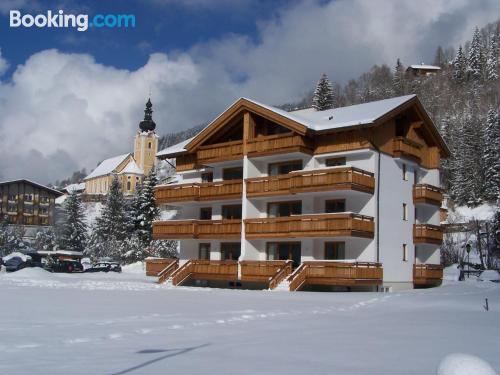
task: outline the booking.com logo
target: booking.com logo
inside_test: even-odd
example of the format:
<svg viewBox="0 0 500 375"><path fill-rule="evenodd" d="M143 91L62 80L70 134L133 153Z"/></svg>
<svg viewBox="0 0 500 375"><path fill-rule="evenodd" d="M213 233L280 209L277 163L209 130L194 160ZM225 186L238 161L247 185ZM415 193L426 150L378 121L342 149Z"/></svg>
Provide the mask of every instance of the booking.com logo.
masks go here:
<svg viewBox="0 0 500 375"><path fill-rule="evenodd" d="M127 28L136 26L136 19L134 14L97 14L93 16L89 23L89 15L85 14L64 14L63 9L56 12L49 11L45 14L39 14L35 15L29 14L23 14L18 10L10 10L10 27L24 27L29 28L33 27L44 28L76 28L79 32L87 31L89 27L102 28Z"/></svg>

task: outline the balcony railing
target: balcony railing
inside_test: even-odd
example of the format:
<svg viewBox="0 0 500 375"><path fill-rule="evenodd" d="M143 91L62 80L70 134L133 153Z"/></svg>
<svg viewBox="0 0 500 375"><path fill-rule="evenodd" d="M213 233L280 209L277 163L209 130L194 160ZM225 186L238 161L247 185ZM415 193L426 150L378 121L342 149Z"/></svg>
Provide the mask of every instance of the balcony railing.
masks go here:
<svg viewBox="0 0 500 375"><path fill-rule="evenodd" d="M230 199L241 199L243 184L242 180L228 180L226 181L222 181L207 183L194 183L158 186L155 190L156 203L169 203L187 201L223 200Z"/></svg>
<svg viewBox="0 0 500 375"><path fill-rule="evenodd" d="M361 215L349 213L334 214L300 215L286 217L245 219L246 238L273 238L316 237L352 236L357 237L373 238L374 232L374 225L373 218Z"/></svg>
<svg viewBox="0 0 500 375"><path fill-rule="evenodd" d="M372 194L374 190L375 180L372 173L352 167L346 168L335 168L306 171L297 171L281 175L252 178L245 180L247 189L247 196L252 197L271 195L287 195L306 192L342 190L354 190L366 192Z"/></svg>
<svg viewBox="0 0 500 375"><path fill-rule="evenodd" d="M241 236L241 220L169 220L167 221L157 221L153 223L153 237L156 239L193 239L198 238L203 239L238 238Z"/></svg>
<svg viewBox="0 0 500 375"><path fill-rule="evenodd" d="M180 285L189 279L210 280L219 280L236 281L238 278L238 261L225 261L203 260L193 260L188 261L171 275L172 283L174 285Z"/></svg>
<svg viewBox="0 0 500 375"><path fill-rule="evenodd" d="M244 281L256 282L269 283L272 278L287 265L290 264L290 272L291 270L291 263L284 260L272 261L257 261L247 260L240 262L241 272L241 280Z"/></svg>
<svg viewBox="0 0 500 375"><path fill-rule="evenodd" d="M443 276L443 268L441 265L427 264L415 264L413 267L413 281L415 285L424 286L431 286L438 285L441 283Z"/></svg>
<svg viewBox="0 0 500 375"><path fill-rule="evenodd" d="M440 206L443 199L443 194L441 189L437 187L427 184L417 184L413 186L413 200L415 204L421 203L425 203Z"/></svg>
<svg viewBox="0 0 500 375"><path fill-rule="evenodd" d="M393 141L393 151L396 156L405 156L410 157L416 159L420 161L422 156L421 153L422 145L416 142L406 138L402 137L396 137Z"/></svg>
<svg viewBox="0 0 500 375"><path fill-rule="evenodd" d="M313 144L311 140L298 134L289 133L287 134L277 134L275 135L258 137L247 141L247 152L249 156L265 155L278 153L293 152L302 152L312 154L313 152Z"/></svg>
<svg viewBox="0 0 500 375"><path fill-rule="evenodd" d="M432 225L428 224L414 224L413 229L413 235L414 243L424 243L437 244L441 244L443 239L443 230L441 226Z"/></svg>
<svg viewBox="0 0 500 375"><path fill-rule="evenodd" d="M147 258L145 262L146 268L146 275L149 276L156 276L168 266L173 263L177 261L177 259L169 258Z"/></svg>
<svg viewBox="0 0 500 375"><path fill-rule="evenodd" d="M307 285L332 285L345 286L378 285L382 283L383 275L382 265L380 263L362 262L356 262L350 263L334 261L308 261L302 263L300 267L289 277L290 286L290 291L295 291Z"/></svg>
<svg viewBox="0 0 500 375"><path fill-rule="evenodd" d="M197 153L197 161L199 164L222 161L239 159L243 157L243 142L240 140L236 141L221 143L210 145L205 145L198 148Z"/></svg>

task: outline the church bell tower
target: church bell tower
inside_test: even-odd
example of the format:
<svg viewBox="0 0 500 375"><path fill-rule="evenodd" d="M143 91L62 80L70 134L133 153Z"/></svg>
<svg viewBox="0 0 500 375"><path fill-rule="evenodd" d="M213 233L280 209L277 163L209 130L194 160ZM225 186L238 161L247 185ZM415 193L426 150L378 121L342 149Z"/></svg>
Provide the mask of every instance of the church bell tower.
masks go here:
<svg viewBox="0 0 500 375"><path fill-rule="evenodd" d="M156 125L152 118L152 114L153 112L150 97L146 103L146 107L144 111L144 120L140 122L139 127L140 128L135 137L134 144L134 158L138 166L143 170L145 175L146 175L153 169L156 164L156 156L158 149L158 137L155 132Z"/></svg>

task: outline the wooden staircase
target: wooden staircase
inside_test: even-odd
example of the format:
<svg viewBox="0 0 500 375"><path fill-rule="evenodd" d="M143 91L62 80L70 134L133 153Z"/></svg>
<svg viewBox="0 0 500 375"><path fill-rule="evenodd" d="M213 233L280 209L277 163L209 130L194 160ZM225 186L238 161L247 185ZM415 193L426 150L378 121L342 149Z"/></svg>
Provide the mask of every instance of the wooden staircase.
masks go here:
<svg viewBox="0 0 500 375"><path fill-rule="evenodd" d="M276 289L283 281L289 277L292 272L292 267L293 261L289 260L287 260L285 264L279 269L277 271L269 280L269 289L272 290Z"/></svg>
<svg viewBox="0 0 500 375"><path fill-rule="evenodd" d="M175 261L166 266L163 270L158 273L158 283L161 284L168 280L168 279L178 268L179 264L179 260L177 258Z"/></svg>

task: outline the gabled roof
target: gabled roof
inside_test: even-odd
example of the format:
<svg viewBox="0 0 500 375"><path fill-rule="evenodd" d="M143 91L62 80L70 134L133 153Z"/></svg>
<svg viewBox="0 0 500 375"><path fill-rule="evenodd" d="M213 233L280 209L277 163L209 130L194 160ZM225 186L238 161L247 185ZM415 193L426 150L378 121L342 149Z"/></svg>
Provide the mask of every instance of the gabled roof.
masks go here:
<svg viewBox="0 0 500 375"><path fill-rule="evenodd" d="M27 179L15 179L17 180L1 181L0 180L0 185L4 185L14 183L19 183L23 182L34 186L54 194L54 195L59 196L63 195L64 194L60 191L56 190L43 185Z"/></svg>
<svg viewBox="0 0 500 375"><path fill-rule="evenodd" d="M135 174L142 175L145 173L144 172L137 164L134 159L131 159L129 162L122 171L119 172L119 174Z"/></svg>
<svg viewBox="0 0 500 375"><path fill-rule="evenodd" d="M290 127L294 126L301 134L341 130L363 126L371 126L379 124L396 115L411 106L416 106L419 113L430 126L430 131L434 139L443 149L446 154L450 152L416 95L407 95L398 97L322 111L318 111L312 108L290 112L246 98L241 98L234 103L194 137L179 143L161 151L156 156L161 157L172 157L186 152L190 152L205 139L216 132L222 123L240 110L246 110L256 111L268 117L273 117L280 124L286 124Z"/></svg>
<svg viewBox="0 0 500 375"><path fill-rule="evenodd" d="M65 192L71 193L74 191L81 191L85 190L85 183L83 182L81 183L76 183L65 186L62 190L67 191Z"/></svg>
<svg viewBox="0 0 500 375"><path fill-rule="evenodd" d="M128 153L111 158L107 159L101 162L84 180L86 180L106 175L115 172L116 168L128 157L132 154Z"/></svg>

